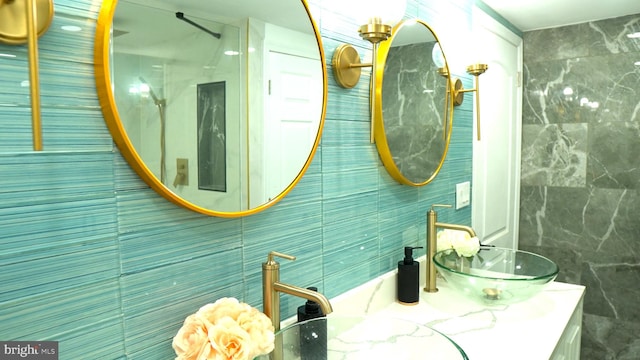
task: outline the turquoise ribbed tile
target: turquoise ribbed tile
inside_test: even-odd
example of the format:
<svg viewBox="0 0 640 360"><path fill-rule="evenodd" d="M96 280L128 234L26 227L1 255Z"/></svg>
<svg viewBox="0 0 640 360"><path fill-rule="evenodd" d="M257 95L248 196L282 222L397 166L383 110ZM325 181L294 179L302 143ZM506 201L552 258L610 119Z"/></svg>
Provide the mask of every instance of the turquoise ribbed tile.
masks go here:
<svg viewBox="0 0 640 360"><path fill-rule="evenodd" d="M177 332L187 316L195 312L202 306L208 303L212 303L216 300L223 297L239 297L241 293L242 284L234 284L226 288L217 288L215 293L202 293L192 290L192 297L184 301L167 302L162 308L149 308L146 312L124 314L124 341L127 352L131 353L142 352L147 348L161 343L165 345L167 349L171 349L171 340Z"/></svg>
<svg viewBox="0 0 640 360"><path fill-rule="evenodd" d="M121 317L108 318L104 317L78 327L72 331L56 334L45 340L52 340L59 341L59 353L60 359L86 359L89 353L92 359L120 359L125 358L126 354L124 343L122 339L123 326Z"/></svg>
<svg viewBox="0 0 640 360"><path fill-rule="evenodd" d="M86 250L80 246L69 249L69 253L57 255L53 257L46 257L25 261L9 262L7 258L3 260L1 278L4 287L0 293L0 303L13 299L31 296L35 293L42 293L59 289L77 286L89 282L93 282L117 277L118 273L117 255L115 245L106 245L101 247L90 247Z"/></svg>
<svg viewBox="0 0 640 360"><path fill-rule="evenodd" d="M0 58L0 173L4 174L0 191L0 282L0 311L5 332L60 341L61 359L83 359L88 354L99 359L145 359L172 358L171 340L187 315L206 303L229 295L261 307L261 264L270 250L277 250L297 256L297 261L283 261L281 280L300 286L316 286L331 298L396 267L401 247L424 242L426 211L432 203L453 203L456 183L471 179L473 100L470 94L456 110L451 150L440 175L425 187L415 188L397 184L380 163L375 146L369 143L370 117L368 104L370 71L364 68L360 83L351 90L337 86L330 66L334 49L344 42L355 45L363 59L371 53L371 45L357 35L358 25L337 9L328 9L325 1L311 0L312 13L320 29L328 70L328 100L322 143L302 180L283 200L260 213L235 220L204 216L168 202L143 183L116 150L102 117L95 90L93 60L95 26L101 2L93 0L57 0L53 25L39 41L44 152L32 153L31 116L29 97L27 47L0 44L0 52L15 54L15 58ZM420 17L438 29L468 31L471 21L471 0L455 0L444 3L409 0L406 17ZM470 222L470 207L459 210L443 209L440 217L447 221ZM304 300L288 295L281 296L283 318L292 316ZM73 34L60 30L60 24L79 25L84 30ZM465 88L473 87L473 78L461 71ZM33 329L23 325L41 319Z"/></svg>
<svg viewBox="0 0 640 360"><path fill-rule="evenodd" d="M0 174L17 174L21 176L6 176L2 181L3 185L0 189L0 194L13 198L15 202L0 204L0 208L4 206L9 207L40 204L44 202L64 202L67 195L72 197L76 200L82 200L88 198L109 198L113 196L113 177L108 153L15 153L11 154L0 154ZM38 200L37 193L51 196L50 201L27 201L31 196ZM14 195L22 191L26 195L23 202ZM59 199L56 201L56 194L60 194Z"/></svg>
<svg viewBox="0 0 640 360"><path fill-rule="evenodd" d="M329 95L328 106L326 114L326 119L341 120L345 120L365 122L369 123L370 119L369 109L366 104L368 103L368 91L358 92L358 89L351 89L347 90L340 88L329 86ZM363 103L366 105L361 105Z"/></svg>
<svg viewBox="0 0 640 360"><path fill-rule="evenodd" d="M333 241L344 243L341 247L325 251L324 256L325 258L323 270L325 278L337 273L341 273L344 270L352 267L357 263L377 258L379 253L379 240L377 236L372 236L368 234L361 235L363 229L358 229L361 231L355 231L352 237L351 232L347 232L347 236L333 238ZM377 226L368 229L372 232L376 230ZM371 218L366 224L372 224ZM368 219L358 219L362 222Z"/></svg>
<svg viewBox="0 0 640 360"><path fill-rule="evenodd" d="M321 140L319 145L316 149L316 151L304 175L304 176L311 175L311 176L316 175L321 175L322 151L322 142L323 138L322 135L320 140ZM323 129L324 131L324 125L323 127L322 131Z"/></svg>
<svg viewBox="0 0 640 360"><path fill-rule="evenodd" d="M406 244L414 244L417 240L417 235L416 226L418 219L417 208L414 204L413 208L407 209L403 208L399 208L380 213L379 217L380 239L380 254L398 253Z"/></svg>
<svg viewBox="0 0 640 360"><path fill-rule="evenodd" d="M321 226L322 206L321 201L314 201L306 203L287 203L285 198L284 200L263 212L242 219L243 242L245 246L251 246L293 234L306 232L310 230Z"/></svg>
<svg viewBox="0 0 640 360"><path fill-rule="evenodd" d="M331 146L325 145L323 149L327 160L323 164L322 168L324 172L340 172L351 171L361 169L369 169L379 161L378 155L375 148L369 144L368 145L354 146Z"/></svg>
<svg viewBox="0 0 640 360"><path fill-rule="evenodd" d="M96 23L87 19L77 17L72 15L66 14L57 8L54 19L47 32L40 38L40 42L38 47L40 59L49 59L67 62L71 62L86 63L92 65L93 59L94 42ZM73 32L62 30L62 25L71 26L76 26L82 29L77 32Z"/></svg>
<svg viewBox="0 0 640 360"><path fill-rule="evenodd" d="M244 250L243 259L239 259L243 264L243 269L245 274L253 274L261 271L261 264L267 261L267 257L270 251L276 251L297 257L296 264L315 258L321 258L323 251L323 236L322 229L319 225L305 230L301 229L294 233L284 234L280 236L272 238L268 237L262 242L251 243L245 245Z"/></svg>
<svg viewBox="0 0 640 360"><path fill-rule="evenodd" d="M241 260L241 249L232 249L232 250L201 257L185 260L181 262L133 274L126 275L121 278L122 294L122 307L125 314L140 314L167 307L174 303L187 302L194 296L193 289L199 289L199 294L214 294L217 289L226 288L242 282L236 274L241 272L242 266L241 261L233 261L233 259Z"/></svg>
<svg viewBox="0 0 640 360"><path fill-rule="evenodd" d="M116 194L118 202L119 216L119 225L121 233L127 233L131 231L139 231L161 227L181 226L182 221L194 221L204 224L208 222L213 223L228 221L228 219L210 217L185 209L173 204L150 189L144 191L120 191Z"/></svg>
<svg viewBox="0 0 640 360"><path fill-rule="evenodd" d="M127 220L121 221L120 232L121 260L123 273L132 273L165 265L224 251L238 247L240 243L239 233L240 229L240 221L231 219L211 218L183 209L175 207L174 212L176 216L171 216L171 212L160 212L153 206L144 207L139 204L146 199L142 199L138 202L130 202L131 212L123 211L120 215ZM136 198L135 193L127 198ZM215 232L210 231L215 223Z"/></svg>
<svg viewBox="0 0 640 360"><path fill-rule="evenodd" d="M328 118L325 121L325 129L324 129L322 142L323 146L343 146L347 147L357 145L363 146L363 139L368 139L370 132L370 128L369 124L363 122L336 120Z"/></svg>
<svg viewBox="0 0 640 360"><path fill-rule="evenodd" d="M346 172L341 172L323 173L323 199L328 199L369 192L376 191L378 187L378 168L370 168L368 169L360 169ZM330 159L325 159L325 164L331 161ZM355 183L358 186L354 187Z"/></svg>
<svg viewBox="0 0 640 360"><path fill-rule="evenodd" d="M380 191L380 204L379 208L381 215L391 209L395 209L399 207L407 207L407 203L409 207L416 206L416 202L421 187L407 186L409 185L402 185L396 182L394 182L384 188L384 192Z"/></svg>
<svg viewBox="0 0 640 360"><path fill-rule="evenodd" d="M323 253L337 253L344 249L355 244L362 244L375 242L377 252L378 230L379 232L377 212L370 212L355 216L346 216L338 221L325 224L323 228ZM324 260L327 264L333 262L334 258L328 258Z"/></svg>
<svg viewBox="0 0 640 360"><path fill-rule="evenodd" d="M288 204L297 202L320 201L322 196L322 175L318 173L307 172L291 191L288 193L284 199ZM317 166L313 168L316 170L321 166Z"/></svg>
<svg viewBox="0 0 640 360"><path fill-rule="evenodd" d="M0 223L0 231L5 231L11 234L1 236L0 242L5 249L0 256L0 266L60 256L75 252L80 253L90 250L112 247L116 243L113 234L115 227L113 219L98 217L100 222L94 220L86 221L86 225L76 226L55 226L56 222L66 221L67 217L51 217L50 222L41 221L41 214L36 217L26 217L28 221L22 224L12 221L7 222L3 219ZM43 229L39 232L23 229L33 227Z"/></svg>
<svg viewBox="0 0 640 360"><path fill-rule="evenodd" d="M354 259L351 263L352 266L344 269L340 272L324 276L324 294L330 298L337 296L380 275L379 266L376 257L367 259L367 258Z"/></svg>
<svg viewBox="0 0 640 360"><path fill-rule="evenodd" d="M114 165L115 189L116 191L139 190L149 189L144 181L138 176L120 154L116 146L111 144L115 154L113 159Z"/></svg>
<svg viewBox="0 0 640 360"><path fill-rule="evenodd" d="M339 198L327 199L323 202L323 222L324 226L337 221L341 221L347 218L352 218L378 212L378 195L377 191L374 191L365 193L355 194Z"/></svg>
<svg viewBox="0 0 640 360"><path fill-rule="evenodd" d="M176 355L171 345L171 341L163 341L158 343L152 344L145 344L145 346L134 352L128 352L128 356L127 359L134 360L139 360L168 359L172 359L176 357Z"/></svg>
<svg viewBox="0 0 640 360"><path fill-rule="evenodd" d="M49 337L48 334L59 334L69 332L80 326L89 327L108 318L118 318L121 312L120 308L119 285L116 277L102 281L87 283L75 287L56 289L43 293L38 293L19 299L15 299L0 303L0 316L5 324L20 323L31 317L39 319L25 327L1 327L0 332L1 339L43 340Z"/></svg>

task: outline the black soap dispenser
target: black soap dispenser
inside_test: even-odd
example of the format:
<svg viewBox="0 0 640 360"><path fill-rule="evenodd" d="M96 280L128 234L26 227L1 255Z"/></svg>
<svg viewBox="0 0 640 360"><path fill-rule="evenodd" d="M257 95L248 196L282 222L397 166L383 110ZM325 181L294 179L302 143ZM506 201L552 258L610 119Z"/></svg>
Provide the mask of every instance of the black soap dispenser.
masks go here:
<svg viewBox="0 0 640 360"><path fill-rule="evenodd" d="M319 304L311 300L307 300L305 304L298 307L297 317L299 324L300 357L302 360L317 359L327 359L327 326L325 314L323 313ZM317 291L317 287L308 287L308 290Z"/></svg>
<svg viewBox="0 0 640 360"><path fill-rule="evenodd" d="M399 303L407 305L414 305L419 303L419 263L413 259L413 250L421 247L405 247L404 250L405 255L404 259L398 262L397 287L397 299Z"/></svg>

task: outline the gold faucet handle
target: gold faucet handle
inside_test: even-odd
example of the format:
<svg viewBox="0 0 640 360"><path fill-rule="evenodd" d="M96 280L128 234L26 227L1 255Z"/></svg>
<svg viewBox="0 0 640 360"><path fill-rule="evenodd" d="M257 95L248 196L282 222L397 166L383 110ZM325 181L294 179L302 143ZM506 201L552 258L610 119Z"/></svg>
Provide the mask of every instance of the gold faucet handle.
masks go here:
<svg viewBox="0 0 640 360"><path fill-rule="evenodd" d="M434 208L437 207L451 208L453 206L449 204L432 204L431 206L431 210L434 211L435 211Z"/></svg>
<svg viewBox="0 0 640 360"><path fill-rule="evenodd" d="M271 251L268 255L267 265L268 264L274 264L278 263L274 260L274 257L278 257L289 260L293 261L297 259L295 256L289 255L274 251Z"/></svg>

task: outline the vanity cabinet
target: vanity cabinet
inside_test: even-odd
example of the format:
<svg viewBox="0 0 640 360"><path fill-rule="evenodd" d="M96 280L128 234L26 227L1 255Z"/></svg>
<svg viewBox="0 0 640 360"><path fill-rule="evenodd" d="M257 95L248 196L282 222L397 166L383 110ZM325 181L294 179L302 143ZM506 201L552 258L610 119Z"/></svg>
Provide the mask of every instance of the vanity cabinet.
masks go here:
<svg viewBox="0 0 640 360"><path fill-rule="evenodd" d="M580 355L581 336L582 328L583 300L580 300L561 337L550 359L551 360L580 360Z"/></svg>

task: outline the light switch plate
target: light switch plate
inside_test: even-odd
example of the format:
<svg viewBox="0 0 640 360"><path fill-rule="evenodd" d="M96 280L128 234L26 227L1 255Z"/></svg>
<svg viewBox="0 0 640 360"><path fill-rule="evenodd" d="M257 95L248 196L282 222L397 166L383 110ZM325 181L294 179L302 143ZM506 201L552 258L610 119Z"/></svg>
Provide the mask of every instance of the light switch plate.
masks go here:
<svg viewBox="0 0 640 360"><path fill-rule="evenodd" d="M456 209L460 209L464 207L469 206L470 202L470 182L469 181L457 184L456 185Z"/></svg>

